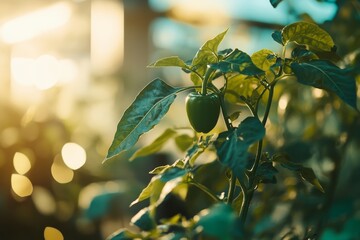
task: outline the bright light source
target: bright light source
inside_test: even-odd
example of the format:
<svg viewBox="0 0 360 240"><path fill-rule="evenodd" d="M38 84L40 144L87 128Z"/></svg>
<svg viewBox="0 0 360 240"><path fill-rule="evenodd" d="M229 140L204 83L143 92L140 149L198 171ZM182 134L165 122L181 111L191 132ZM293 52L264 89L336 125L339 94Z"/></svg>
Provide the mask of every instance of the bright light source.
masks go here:
<svg viewBox="0 0 360 240"><path fill-rule="evenodd" d="M13 192L20 197L26 197L32 194L33 190L33 186L30 180L25 176L24 176L17 174L12 174L11 179L11 184Z"/></svg>
<svg viewBox="0 0 360 240"><path fill-rule="evenodd" d="M86 161L86 153L84 149L79 145L75 143L66 143L63 147L61 151L61 153L64 163L70 168L74 170L78 169L84 165Z"/></svg>
<svg viewBox="0 0 360 240"><path fill-rule="evenodd" d="M22 175L27 173L31 168L31 163L29 159L25 154L18 152L16 152L13 159L13 164L15 169L17 173L22 174Z"/></svg>
<svg viewBox="0 0 360 240"><path fill-rule="evenodd" d="M4 24L1 29L1 36L6 43L15 43L28 40L48 31L59 27L63 25L70 19L71 13L71 8L69 4L64 2L61 2L40 10L19 17L9 21Z"/></svg>

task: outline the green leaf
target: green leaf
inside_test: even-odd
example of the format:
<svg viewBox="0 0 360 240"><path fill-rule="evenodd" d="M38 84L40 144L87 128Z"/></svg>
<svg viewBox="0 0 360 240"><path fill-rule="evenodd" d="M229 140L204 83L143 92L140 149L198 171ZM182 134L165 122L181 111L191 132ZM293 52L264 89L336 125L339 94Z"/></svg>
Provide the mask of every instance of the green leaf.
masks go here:
<svg viewBox="0 0 360 240"><path fill-rule="evenodd" d="M325 192L319 181L316 176L314 172L311 168L306 167L302 167L300 171L300 175L302 178L304 180L310 183L314 186L320 191L324 193Z"/></svg>
<svg viewBox="0 0 360 240"><path fill-rule="evenodd" d="M192 61L192 69L197 72L200 76L204 76L206 69L208 64L215 63L218 61L218 53L217 55L219 45L222 41L228 30L227 30L223 32L222 32L212 39L205 42L198 51ZM193 72L192 71L190 75L192 82L193 80L194 85L201 85L202 80L198 75Z"/></svg>
<svg viewBox="0 0 360 240"><path fill-rule="evenodd" d="M136 200L133 201L130 206L131 206L146 199L150 198L150 206L158 205L165 199L166 195L172 191L181 181L183 176L185 176L189 170L171 166L167 168L159 175L154 176L151 180L149 184L144 188Z"/></svg>
<svg viewBox="0 0 360 240"><path fill-rule="evenodd" d="M155 79L146 86L139 94L131 105L126 111L118 124L114 139L108 151L107 157L104 161L108 160L131 148L138 140L141 135L154 127L168 111L176 96L176 92L180 88L174 88L168 85L160 79Z"/></svg>
<svg viewBox="0 0 360 240"><path fill-rule="evenodd" d="M230 55L221 61L216 63L210 64L211 68L219 70L224 73L233 72L235 72L243 74L248 76L252 76L264 73L264 72L255 65L252 61L251 57L247 54L239 49L235 49Z"/></svg>
<svg viewBox="0 0 360 240"><path fill-rule="evenodd" d="M113 212L114 208L118 207L118 205L112 204L110 203L117 202L115 201L121 197L122 197L120 193L104 193L94 197L91 201L89 206L85 213L87 218L93 220L101 219L106 217Z"/></svg>
<svg viewBox="0 0 360 240"><path fill-rule="evenodd" d="M156 224L154 220L151 216L151 214L149 208L143 208L134 216L132 217L131 222L132 223L139 228L144 231L150 231L156 227Z"/></svg>
<svg viewBox="0 0 360 240"><path fill-rule="evenodd" d="M171 57L167 57L160 59L153 63L147 66L150 67L168 67L170 66L179 67L183 68L188 69L189 67L184 61L177 56L169 56Z"/></svg>
<svg viewBox="0 0 360 240"><path fill-rule="evenodd" d="M200 218L197 224L202 227L204 235L214 237L217 239L229 240L233 239L234 229L235 231L235 226L236 216L232 209L230 205L223 203L219 204L215 204L212 208L204 210L200 213Z"/></svg>
<svg viewBox="0 0 360 240"><path fill-rule="evenodd" d="M280 163L281 166L289 170L297 172L300 171L303 166L301 164L295 163L290 161L288 156L283 154L276 154L272 157L272 161L278 163Z"/></svg>
<svg viewBox="0 0 360 240"><path fill-rule="evenodd" d="M299 47L295 47L292 51L291 56L292 58L299 59L305 61L309 61L314 59L318 59L318 55L317 57L316 54L306 49Z"/></svg>
<svg viewBox="0 0 360 240"><path fill-rule="evenodd" d="M311 168L307 167L305 167L301 164L292 162L290 161L288 156L281 154L276 154L270 159L274 162L280 163L282 167L283 167L296 173L300 175L303 180L309 182L319 190L324 193L324 190L319 181L316 177L314 172Z"/></svg>
<svg viewBox="0 0 360 240"><path fill-rule="evenodd" d="M191 147L194 142L194 137L192 137L186 134L182 134L175 137L175 143L178 148L182 151L184 152Z"/></svg>
<svg viewBox="0 0 360 240"><path fill-rule="evenodd" d="M235 104L240 102L240 96L248 97L253 95L253 93L258 86L260 81L256 78L252 76L239 75L235 75L235 76L229 78L228 80L226 92L225 97L228 102L233 103Z"/></svg>
<svg viewBox="0 0 360 240"><path fill-rule="evenodd" d="M271 36L272 36L273 40L282 45L284 45L282 37L282 35L281 31L276 30L276 31L273 32Z"/></svg>
<svg viewBox="0 0 360 240"><path fill-rule="evenodd" d="M160 174L164 173L167 169L171 167L171 165L165 165L163 166L159 166L154 169L153 170L148 173L150 174Z"/></svg>
<svg viewBox="0 0 360 240"><path fill-rule="evenodd" d="M276 183L276 179L275 175L278 173L277 169L273 166L272 162L268 161L264 162L261 162L256 172L256 176L259 182L262 183Z"/></svg>
<svg viewBox="0 0 360 240"><path fill-rule="evenodd" d="M297 63L295 62L290 65L299 82L305 85L314 86L312 87L323 89L334 92L338 96L346 103L355 109L357 109L356 102L357 102L356 89L356 84L354 76L351 75L351 71L348 69L342 69L330 62L325 60L314 60L309 62Z"/></svg>
<svg viewBox="0 0 360 240"><path fill-rule="evenodd" d="M162 182L166 182L170 181L179 177L181 177L187 174L188 171L189 170L176 167L171 167L173 168L170 168L165 172L161 175L160 179Z"/></svg>
<svg viewBox="0 0 360 240"><path fill-rule="evenodd" d="M317 25L312 23L306 22L298 22L285 26L282 30L282 41L285 45L290 42L294 42L301 45L305 45L312 49L320 51L331 51L334 49L335 45L331 37L326 31L322 29Z"/></svg>
<svg viewBox="0 0 360 240"><path fill-rule="evenodd" d="M262 49L252 54L251 59L254 64L260 69L264 71L269 71L272 65L276 64L276 58L274 57L268 57L271 56L275 56L275 54L273 51L266 49Z"/></svg>
<svg viewBox="0 0 360 240"><path fill-rule="evenodd" d="M105 239L108 240L130 240L142 238L140 234L136 234L125 229L120 229L120 230L115 232Z"/></svg>
<svg viewBox="0 0 360 240"><path fill-rule="evenodd" d="M169 140L174 136L176 135L176 131L175 131L172 129L166 129L163 133L150 144L140 149L133 154L129 160L134 160L135 158L147 156L155 153L159 152L168 141Z"/></svg>
<svg viewBox="0 0 360 240"><path fill-rule="evenodd" d="M243 172L247 165L248 151L249 146L258 141L262 139L265 135L265 129L259 119L254 117L248 117L234 130L220 133L216 141L215 145L219 159L224 165L232 169L235 174L239 179L243 179Z"/></svg>
<svg viewBox="0 0 360 240"><path fill-rule="evenodd" d="M275 8L276 8L278 4L282 2L284 0L270 0L271 5Z"/></svg>
<svg viewBox="0 0 360 240"><path fill-rule="evenodd" d="M165 183L160 180L160 175L153 176L150 182L142 191L138 197L138 198L133 201L130 205L131 206L146 199L151 198L151 204L152 204L156 203L160 196L162 190L165 184Z"/></svg>

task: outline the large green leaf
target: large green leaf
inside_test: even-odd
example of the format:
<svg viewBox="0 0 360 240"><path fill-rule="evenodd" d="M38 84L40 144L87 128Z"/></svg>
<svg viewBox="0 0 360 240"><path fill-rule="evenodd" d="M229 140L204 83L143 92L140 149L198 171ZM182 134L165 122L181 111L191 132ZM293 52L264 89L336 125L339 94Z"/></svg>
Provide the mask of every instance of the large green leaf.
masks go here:
<svg viewBox="0 0 360 240"><path fill-rule="evenodd" d="M170 66L179 67L183 68L188 69L188 67L186 63L181 59L177 56L169 56L171 57L166 57L158 60L153 63L152 63L147 67L166 67Z"/></svg>
<svg viewBox="0 0 360 240"><path fill-rule="evenodd" d="M250 76L258 75L263 73L263 71L256 66L252 61L251 57L247 54L239 49L235 49L230 55L221 61L210 65L212 69L217 69L224 73L233 72L235 72Z"/></svg>
<svg viewBox="0 0 360 240"><path fill-rule="evenodd" d="M155 153L159 152L168 141L169 140L176 135L176 131L172 129L166 129L163 133L150 144L142 148L137 151L131 156L130 161L135 159L135 158L147 156Z"/></svg>
<svg viewBox="0 0 360 240"><path fill-rule="evenodd" d="M334 92L338 96L346 103L355 109L357 109L356 103L357 99L356 92L356 85L355 78L351 74L350 70L346 69L342 69L333 64L332 62L324 60L312 60L314 61L298 63L295 62L290 65L299 82L303 84L312 86L318 88L323 89Z"/></svg>
<svg viewBox="0 0 360 240"><path fill-rule="evenodd" d="M224 165L232 169L236 176L241 179L243 178L243 173L247 165L248 154L248 150L249 146L258 141L262 139L265 135L265 129L259 119L254 117L248 117L240 123L239 127L232 131L223 132L219 134L218 138L215 145L219 159Z"/></svg>
<svg viewBox="0 0 360 240"><path fill-rule="evenodd" d="M200 76L204 75L208 64L215 63L218 61L218 47L221 42L226 34L227 30L223 32L222 32L212 39L205 42L198 51L192 61L192 69L196 71ZM198 75L192 72L190 76L191 76L191 80L193 81L194 85L201 85L202 80L201 79Z"/></svg>
<svg viewBox="0 0 360 240"><path fill-rule="evenodd" d="M331 51L334 49L335 45L332 38L326 31L322 29L317 25L312 23L306 22L298 22L285 26L282 30L282 41L285 45L290 42L295 42L301 45L307 45L311 49L322 51Z"/></svg>
<svg viewBox="0 0 360 240"><path fill-rule="evenodd" d="M146 86L139 94L131 105L126 111L118 124L116 133L107 155L105 161L112 158L129 149L136 143L141 135L154 127L168 111L176 96L176 92L180 88L174 88L168 85L160 79L155 79Z"/></svg>

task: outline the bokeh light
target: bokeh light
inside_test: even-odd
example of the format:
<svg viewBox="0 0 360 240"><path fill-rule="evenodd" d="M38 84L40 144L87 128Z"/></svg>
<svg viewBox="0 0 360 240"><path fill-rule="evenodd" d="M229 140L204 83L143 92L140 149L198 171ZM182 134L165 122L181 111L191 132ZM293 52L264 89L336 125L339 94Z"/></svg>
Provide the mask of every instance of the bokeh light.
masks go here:
<svg viewBox="0 0 360 240"><path fill-rule="evenodd" d="M43 54L36 58L13 57L11 61L11 73L13 81L21 86L32 86L40 90L45 90L55 86L59 83L69 82L75 79L78 73L78 68L74 61L67 59L58 59L54 56L46 54Z"/></svg>
<svg viewBox="0 0 360 240"><path fill-rule="evenodd" d="M35 186L33 190L33 192L31 196L33 201L36 208L41 214L48 215L55 213L56 209L56 203L54 198L52 194L45 188L39 186Z"/></svg>
<svg viewBox="0 0 360 240"><path fill-rule="evenodd" d="M70 168L74 170L78 169L84 165L86 161L86 153L83 147L82 148L79 144L73 143L66 143L63 147L61 151L61 153L64 163Z"/></svg>
<svg viewBox="0 0 360 240"><path fill-rule="evenodd" d="M60 156L56 156L58 157L55 157L54 161L51 167L51 173L54 180L61 184L65 184L70 182L73 180L74 174L73 170L67 167L64 163L60 158Z"/></svg>
<svg viewBox="0 0 360 240"><path fill-rule="evenodd" d="M45 228L44 232L44 236L45 240L64 240L63 234L57 229L53 227L49 227L49 226Z"/></svg>
<svg viewBox="0 0 360 240"><path fill-rule="evenodd" d="M14 19L4 24L1 30L1 35L4 41L8 43L15 43L23 41L28 40L52 29L57 28L65 24L69 19L71 15L71 7L65 2L61 2L53 5Z"/></svg>
<svg viewBox="0 0 360 240"><path fill-rule="evenodd" d="M16 171L18 173L23 175L27 173L31 168L31 163L29 159L25 154L20 152L16 152L13 159L13 164Z"/></svg>
<svg viewBox="0 0 360 240"><path fill-rule="evenodd" d="M11 186L14 193L20 197L26 197L31 195L33 191L33 186L30 180L25 176L18 174L12 174L11 177Z"/></svg>

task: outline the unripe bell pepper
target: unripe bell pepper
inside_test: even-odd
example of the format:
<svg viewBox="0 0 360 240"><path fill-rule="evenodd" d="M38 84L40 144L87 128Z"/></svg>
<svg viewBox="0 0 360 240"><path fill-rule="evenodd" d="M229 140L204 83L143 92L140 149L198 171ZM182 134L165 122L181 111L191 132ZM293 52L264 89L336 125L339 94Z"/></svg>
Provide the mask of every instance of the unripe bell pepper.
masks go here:
<svg viewBox="0 0 360 240"><path fill-rule="evenodd" d="M215 126L217 122L220 112L220 105L221 105L219 97L214 93L204 95L197 92L192 92L187 95L185 102L187 114L189 121L194 130L201 133L207 133L211 131Z"/></svg>

